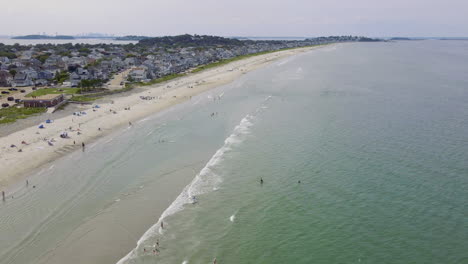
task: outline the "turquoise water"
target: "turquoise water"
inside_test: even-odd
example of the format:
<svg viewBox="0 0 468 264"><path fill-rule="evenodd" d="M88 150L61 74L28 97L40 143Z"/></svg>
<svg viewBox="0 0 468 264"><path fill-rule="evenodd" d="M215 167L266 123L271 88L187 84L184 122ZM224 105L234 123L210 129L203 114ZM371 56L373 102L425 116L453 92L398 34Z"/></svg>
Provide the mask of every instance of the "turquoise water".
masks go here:
<svg viewBox="0 0 468 264"><path fill-rule="evenodd" d="M157 223L141 240L139 246L122 262L133 263L211 263L216 257L217 263L468 263L468 42L423 41L391 43L343 45L314 52L275 65L255 73L251 87L241 87L225 97L240 96L262 98L247 114L216 154L170 209L169 213L177 212L164 218L164 229ZM189 204L191 195L196 195L196 204ZM154 248L159 248L160 254L152 253ZM177 204L189 202L182 209Z"/></svg>
<svg viewBox="0 0 468 264"><path fill-rule="evenodd" d="M107 243L118 246L117 233L125 231L134 236L133 229L113 228L114 223L124 227L155 224L143 235L136 248L120 263L212 263L216 257L217 263L468 263L468 41L416 41L412 42L346 44L328 47L276 62L267 67L245 75L233 83L193 98L188 102L143 120L87 146L86 153L77 152L39 170L28 179L38 187L33 190L20 186L15 189L14 197L0 206L0 263L60 263L41 259L62 244L69 234L88 221L106 213L110 219ZM160 219L152 214L152 204L170 204ZM163 189L182 191L178 197ZM73 251L75 260L86 253ZM156 247L160 253L152 253Z"/></svg>

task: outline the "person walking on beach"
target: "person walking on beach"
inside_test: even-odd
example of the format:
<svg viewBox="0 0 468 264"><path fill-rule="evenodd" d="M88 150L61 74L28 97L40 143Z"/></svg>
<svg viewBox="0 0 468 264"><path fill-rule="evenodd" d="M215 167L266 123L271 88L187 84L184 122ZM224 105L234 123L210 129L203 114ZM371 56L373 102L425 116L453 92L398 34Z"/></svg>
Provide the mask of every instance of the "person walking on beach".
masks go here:
<svg viewBox="0 0 468 264"><path fill-rule="evenodd" d="M5 201L5 193L6 192L2 191L2 200Z"/></svg>
<svg viewBox="0 0 468 264"><path fill-rule="evenodd" d="M163 221L162 220L160 225L161 227L162 230L164 227Z"/></svg>
<svg viewBox="0 0 468 264"><path fill-rule="evenodd" d="M85 144L86 143L82 142L82 149L84 152L85 148Z"/></svg>

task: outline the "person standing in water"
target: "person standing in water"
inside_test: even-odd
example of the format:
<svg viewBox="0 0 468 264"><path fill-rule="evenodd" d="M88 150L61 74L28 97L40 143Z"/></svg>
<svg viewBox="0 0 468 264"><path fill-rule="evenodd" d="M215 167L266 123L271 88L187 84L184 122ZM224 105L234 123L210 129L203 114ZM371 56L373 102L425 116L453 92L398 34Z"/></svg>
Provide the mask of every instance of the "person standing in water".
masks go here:
<svg viewBox="0 0 468 264"><path fill-rule="evenodd" d="M162 230L164 227L163 221L162 220L160 225L161 227Z"/></svg>
<svg viewBox="0 0 468 264"><path fill-rule="evenodd" d="M263 178L260 179L260 180L261 185L262 184L264 183Z"/></svg>
<svg viewBox="0 0 468 264"><path fill-rule="evenodd" d="M6 192L2 191L2 200L5 201L5 193Z"/></svg>

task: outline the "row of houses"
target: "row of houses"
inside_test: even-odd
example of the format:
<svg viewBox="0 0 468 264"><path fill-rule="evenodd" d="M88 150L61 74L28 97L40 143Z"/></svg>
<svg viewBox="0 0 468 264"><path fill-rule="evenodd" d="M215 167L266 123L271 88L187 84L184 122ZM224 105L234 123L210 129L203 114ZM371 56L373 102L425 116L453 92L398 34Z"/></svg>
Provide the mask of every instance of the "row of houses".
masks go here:
<svg viewBox="0 0 468 264"><path fill-rule="evenodd" d="M295 41L245 41L240 45L229 45L189 46L181 47L176 45L170 46L107 45L104 47L97 45L91 48L87 48L85 53L78 48L67 46L69 50L64 53L61 45L45 50L41 50L33 45L30 49L17 52L17 58L0 57L0 86L14 86L19 87L28 86L65 85L74 87L79 85L82 80L98 79L106 80L116 73L129 68L134 69L129 73L130 80L140 82L158 78L170 74L182 72L201 65L238 56L262 52L313 45L338 42L361 41L362 37L343 36L339 37L325 37ZM62 73L66 73L67 79L54 78Z"/></svg>

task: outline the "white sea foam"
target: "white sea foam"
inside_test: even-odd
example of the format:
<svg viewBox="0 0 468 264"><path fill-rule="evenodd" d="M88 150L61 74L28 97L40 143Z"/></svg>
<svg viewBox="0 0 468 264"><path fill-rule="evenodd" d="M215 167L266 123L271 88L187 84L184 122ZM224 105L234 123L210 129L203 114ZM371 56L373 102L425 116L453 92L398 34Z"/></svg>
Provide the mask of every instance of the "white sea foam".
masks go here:
<svg viewBox="0 0 468 264"><path fill-rule="evenodd" d="M290 57L286 59L284 59L276 63L276 66L280 66L284 65L288 63L294 59L294 57Z"/></svg>
<svg viewBox="0 0 468 264"><path fill-rule="evenodd" d="M192 103L192 105L196 105L200 103L203 99L204 98L201 98L196 101Z"/></svg>
<svg viewBox="0 0 468 264"><path fill-rule="evenodd" d="M146 121L150 120L150 117L149 117L142 119L136 122L139 123L146 122Z"/></svg>
<svg viewBox="0 0 468 264"><path fill-rule="evenodd" d="M229 220L232 222L234 222L236 215L234 214L230 216Z"/></svg>
<svg viewBox="0 0 468 264"><path fill-rule="evenodd" d="M161 223L165 218L182 210L186 204L191 203L193 195L194 196L200 195L219 188L219 184L222 182L222 178L216 173L216 166L224 160L225 153L229 152L233 146L242 142L244 136L248 134L253 125L252 120L253 117L249 114L241 120L240 124L236 126L232 134L224 141L224 145L216 152L201 171L198 173L190 184L186 186L176 199L162 214L158 221L149 229L142 236L137 243L137 247L130 252L116 264L122 264L131 259L137 257L137 250L140 245L155 235L159 234L163 234L163 228L161 228ZM164 226L166 227L169 225L165 222Z"/></svg>

